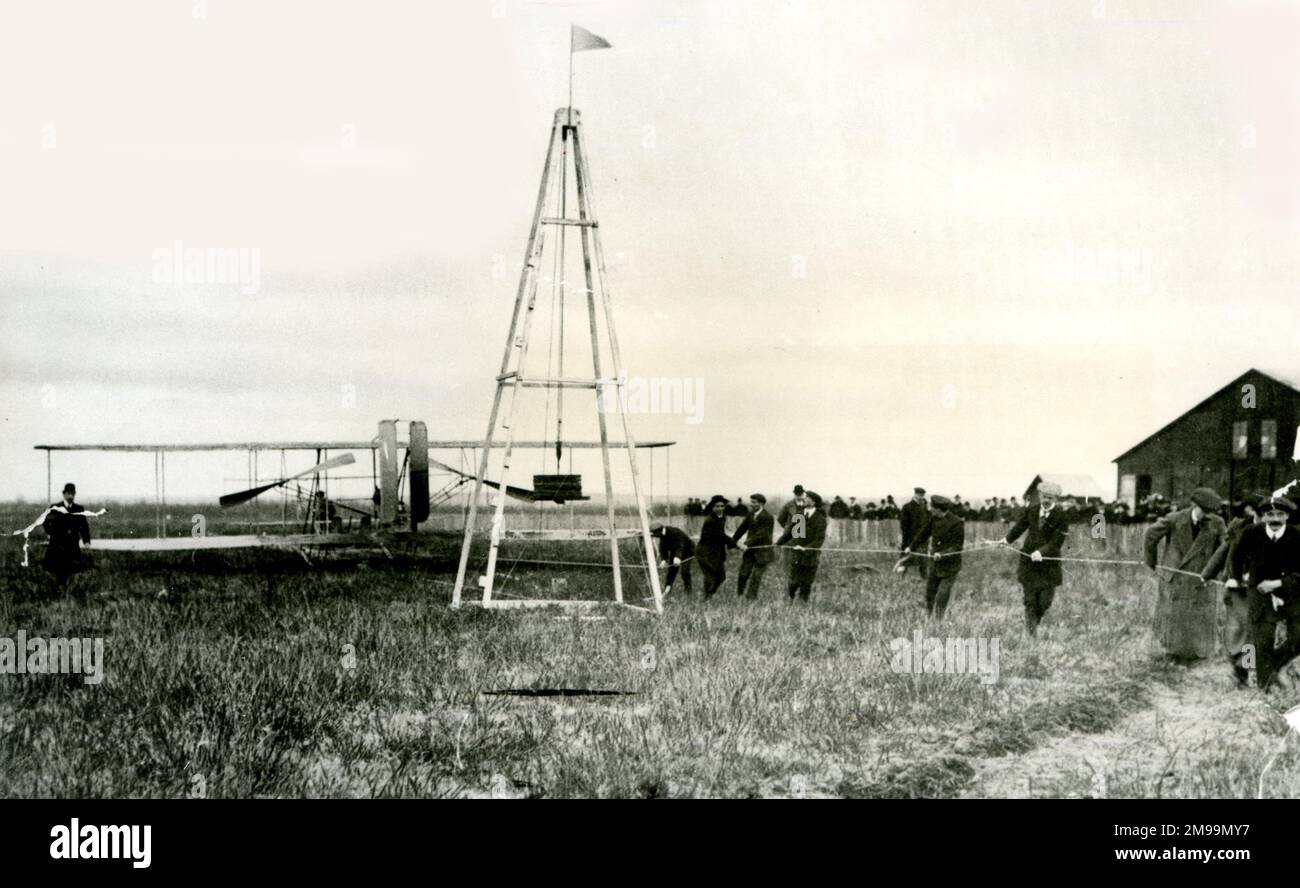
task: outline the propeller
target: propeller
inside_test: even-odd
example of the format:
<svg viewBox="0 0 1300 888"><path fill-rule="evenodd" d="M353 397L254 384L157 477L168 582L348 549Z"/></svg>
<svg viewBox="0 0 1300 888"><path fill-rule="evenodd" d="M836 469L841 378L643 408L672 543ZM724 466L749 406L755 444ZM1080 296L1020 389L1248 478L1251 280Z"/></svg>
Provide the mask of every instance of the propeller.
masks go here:
<svg viewBox="0 0 1300 888"><path fill-rule="evenodd" d="M297 479L311 474L353 464L355 460L354 456L348 452L318 464L304 471L268 484L220 497L219 502L222 508L233 506L251 500L263 493Z"/></svg>
<svg viewBox="0 0 1300 888"><path fill-rule="evenodd" d="M535 492L528 489L507 485L506 494L513 498L527 502L537 502L537 496ZM475 475L466 473L441 462L430 458L429 463L441 469L469 480L475 480ZM484 479L483 483L491 488L500 490L500 483Z"/></svg>

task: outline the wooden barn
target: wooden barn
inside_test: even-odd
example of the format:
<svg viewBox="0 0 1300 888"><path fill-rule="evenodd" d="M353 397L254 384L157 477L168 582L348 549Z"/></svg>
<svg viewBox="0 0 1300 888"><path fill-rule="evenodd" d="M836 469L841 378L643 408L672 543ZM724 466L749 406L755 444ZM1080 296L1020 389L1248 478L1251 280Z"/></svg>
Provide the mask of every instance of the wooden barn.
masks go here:
<svg viewBox="0 0 1300 888"><path fill-rule="evenodd" d="M1176 503L1185 500L1194 488L1207 485L1232 500L1257 489L1277 489L1297 476L1296 455L1297 427L1300 423L1300 389L1252 368L1113 460L1118 466L1118 498L1132 506L1151 494L1160 494Z"/></svg>

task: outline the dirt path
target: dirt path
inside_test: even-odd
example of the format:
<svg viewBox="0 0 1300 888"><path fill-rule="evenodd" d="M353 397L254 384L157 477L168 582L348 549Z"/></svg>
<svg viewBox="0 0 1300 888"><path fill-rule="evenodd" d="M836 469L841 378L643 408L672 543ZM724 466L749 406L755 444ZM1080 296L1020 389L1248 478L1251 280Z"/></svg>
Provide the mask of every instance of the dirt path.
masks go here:
<svg viewBox="0 0 1300 888"><path fill-rule="evenodd" d="M1172 684L1153 682L1149 687L1151 705L1123 717L1112 729L1094 734L1071 733L1042 742L1024 754L970 759L977 773L962 793L963 797L1080 797L1089 798L1180 795L1179 784L1195 779L1204 762L1221 760L1223 749L1258 749L1257 769L1262 767L1277 740L1280 717L1258 692L1237 689L1223 664L1214 662L1183 670ZM1249 769L1255 757L1246 755L1242 765Z"/></svg>

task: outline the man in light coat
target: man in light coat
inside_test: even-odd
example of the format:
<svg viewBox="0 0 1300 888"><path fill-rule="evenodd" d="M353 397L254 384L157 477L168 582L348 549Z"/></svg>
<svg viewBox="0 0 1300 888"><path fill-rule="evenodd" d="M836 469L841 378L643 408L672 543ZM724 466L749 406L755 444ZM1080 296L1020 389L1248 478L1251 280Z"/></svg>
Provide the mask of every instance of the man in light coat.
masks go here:
<svg viewBox="0 0 1300 888"><path fill-rule="evenodd" d="M1227 539L1226 524L1217 513L1222 502L1214 490L1203 487L1192 492L1190 506L1165 515L1148 529L1145 539L1145 559L1148 566L1158 574L1159 590L1153 625L1154 634L1170 658L1181 661L1201 659L1212 655L1215 647L1216 625L1216 603L1212 589L1201 579L1201 574L1217 550Z"/></svg>

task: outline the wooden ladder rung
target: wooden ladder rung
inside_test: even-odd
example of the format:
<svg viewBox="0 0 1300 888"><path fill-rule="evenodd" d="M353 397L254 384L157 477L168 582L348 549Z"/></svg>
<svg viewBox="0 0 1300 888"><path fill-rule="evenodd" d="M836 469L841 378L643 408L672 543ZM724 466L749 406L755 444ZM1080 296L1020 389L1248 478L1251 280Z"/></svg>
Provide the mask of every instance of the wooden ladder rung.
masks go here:
<svg viewBox="0 0 1300 888"><path fill-rule="evenodd" d="M614 380L579 379L569 378L520 378L515 383L525 388L586 389L597 389L603 385L614 385Z"/></svg>
<svg viewBox="0 0 1300 888"><path fill-rule="evenodd" d="M591 220L551 217L545 217L540 220L542 224L557 225L563 225L589 227L598 227L597 221Z"/></svg>

